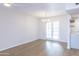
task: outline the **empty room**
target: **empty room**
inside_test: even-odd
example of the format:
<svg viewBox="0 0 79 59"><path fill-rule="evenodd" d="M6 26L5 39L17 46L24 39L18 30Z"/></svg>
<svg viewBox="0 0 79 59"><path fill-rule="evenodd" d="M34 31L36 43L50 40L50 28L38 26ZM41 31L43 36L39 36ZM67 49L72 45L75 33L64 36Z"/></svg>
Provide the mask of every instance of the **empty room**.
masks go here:
<svg viewBox="0 0 79 59"><path fill-rule="evenodd" d="M0 56L79 56L79 3L0 3Z"/></svg>

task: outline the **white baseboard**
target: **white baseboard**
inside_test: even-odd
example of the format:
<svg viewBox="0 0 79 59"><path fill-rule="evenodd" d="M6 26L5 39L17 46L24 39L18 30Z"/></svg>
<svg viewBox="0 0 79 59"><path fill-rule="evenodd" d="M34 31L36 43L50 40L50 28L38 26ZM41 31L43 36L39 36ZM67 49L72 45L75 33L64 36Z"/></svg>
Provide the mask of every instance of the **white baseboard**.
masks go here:
<svg viewBox="0 0 79 59"><path fill-rule="evenodd" d="M0 49L0 51L6 50L17 46L28 43L39 39L35 39L33 40L22 42L19 43L11 46Z"/></svg>
<svg viewBox="0 0 79 59"><path fill-rule="evenodd" d="M60 40L55 40L53 41L65 42L66 43L68 41ZM39 39L46 40L53 40L53 39L41 38Z"/></svg>

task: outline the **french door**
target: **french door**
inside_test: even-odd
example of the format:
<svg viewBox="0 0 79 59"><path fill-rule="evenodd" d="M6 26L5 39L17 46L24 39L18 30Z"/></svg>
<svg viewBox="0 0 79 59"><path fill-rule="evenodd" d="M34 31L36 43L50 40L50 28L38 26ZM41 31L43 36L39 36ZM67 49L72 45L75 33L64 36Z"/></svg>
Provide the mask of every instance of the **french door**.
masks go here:
<svg viewBox="0 0 79 59"><path fill-rule="evenodd" d="M58 21L51 21L53 22L49 21L46 23L46 37L49 39L58 40L60 37L60 32L59 34L60 30L60 22Z"/></svg>

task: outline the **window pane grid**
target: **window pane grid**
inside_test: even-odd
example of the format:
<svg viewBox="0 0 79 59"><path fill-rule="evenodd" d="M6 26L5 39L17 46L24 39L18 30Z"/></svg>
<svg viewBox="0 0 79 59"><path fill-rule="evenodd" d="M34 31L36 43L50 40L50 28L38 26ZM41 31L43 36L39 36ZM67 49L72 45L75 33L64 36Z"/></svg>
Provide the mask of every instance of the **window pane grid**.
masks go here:
<svg viewBox="0 0 79 59"><path fill-rule="evenodd" d="M54 21L53 24L53 39L59 39L59 21Z"/></svg>
<svg viewBox="0 0 79 59"><path fill-rule="evenodd" d="M51 38L51 22L47 22L46 25L46 32L47 38Z"/></svg>

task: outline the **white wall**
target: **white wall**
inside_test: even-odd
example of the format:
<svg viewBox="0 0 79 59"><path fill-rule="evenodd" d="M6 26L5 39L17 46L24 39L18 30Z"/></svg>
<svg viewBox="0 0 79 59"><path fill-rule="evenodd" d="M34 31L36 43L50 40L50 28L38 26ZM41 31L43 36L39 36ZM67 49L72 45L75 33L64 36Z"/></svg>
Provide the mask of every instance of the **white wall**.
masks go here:
<svg viewBox="0 0 79 59"><path fill-rule="evenodd" d="M70 34L69 35L70 31L70 29L69 25L70 27L69 22L69 16L65 15L61 15L63 16L58 16L50 18L51 22L58 20L60 23L60 39L57 41L67 42L68 42L68 41L70 37L69 38ZM46 24L45 26L46 23L40 21L40 31L39 29L40 34L39 32L40 35L39 35L41 39L47 39L46 36ZM52 33L53 33L53 32L52 31Z"/></svg>
<svg viewBox="0 0 79 59"><path fill-rule="evenodd" d="M57 18L60 22L60 41L67 42L68 42L68 41L70 37L69 33L70 35L70 29L69 25L70 27L69 20L69 16L65 15L63 16L57 17Z"/></svg>
<svg viewBox="0 0 79 59"><path fill-rule="evenodd" d="M8 49L9 48L22 44L33 41L37 39L37 25L38 27L37 21L38 23L37 19L30 16L28 16L25 14L12 9L5 7L7 8L1 8L0 13L0 50Z"/></svg>

